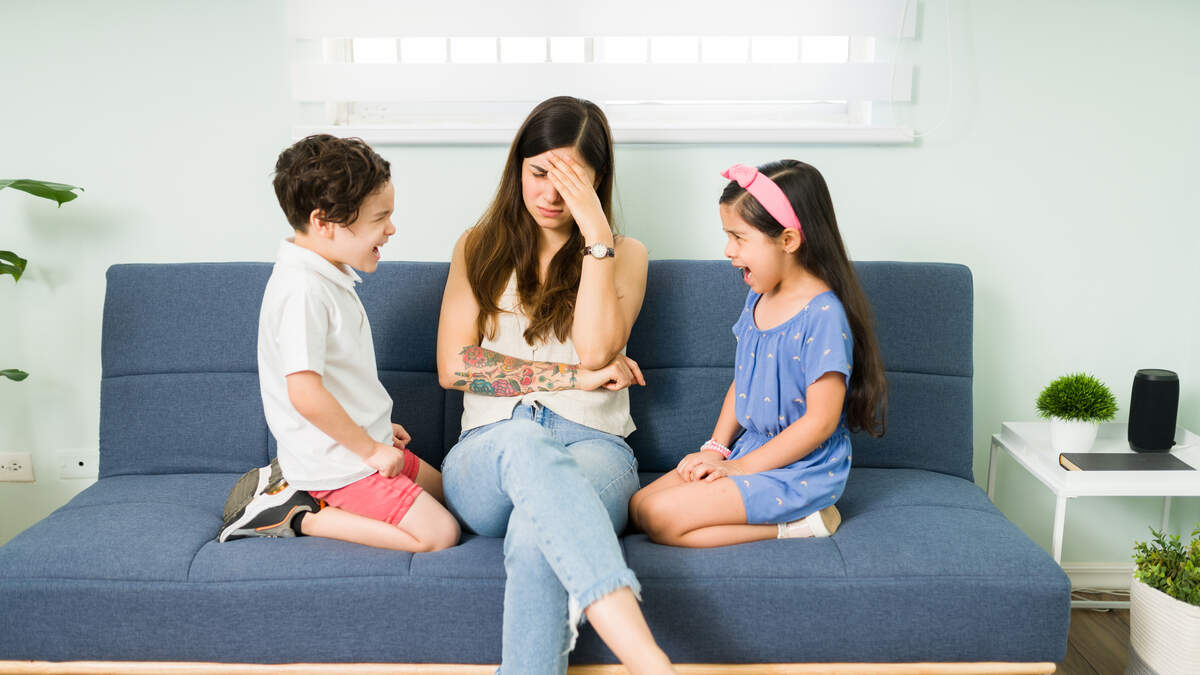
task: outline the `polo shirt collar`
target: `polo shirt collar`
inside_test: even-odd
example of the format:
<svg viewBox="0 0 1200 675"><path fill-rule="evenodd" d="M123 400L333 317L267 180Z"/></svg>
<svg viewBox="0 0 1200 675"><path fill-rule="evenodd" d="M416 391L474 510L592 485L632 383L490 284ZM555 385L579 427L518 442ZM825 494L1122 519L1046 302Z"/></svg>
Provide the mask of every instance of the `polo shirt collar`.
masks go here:
<svg viewBox="0 0 1200 675"><path fill-rule="evenodd" d="M343 287L353 291L356 283L363 281L352 268L345 265L336 266L315 252L295 244L293 239L289 238L282 241L276 259L278 263L310 270L325 277Z"/></svg>

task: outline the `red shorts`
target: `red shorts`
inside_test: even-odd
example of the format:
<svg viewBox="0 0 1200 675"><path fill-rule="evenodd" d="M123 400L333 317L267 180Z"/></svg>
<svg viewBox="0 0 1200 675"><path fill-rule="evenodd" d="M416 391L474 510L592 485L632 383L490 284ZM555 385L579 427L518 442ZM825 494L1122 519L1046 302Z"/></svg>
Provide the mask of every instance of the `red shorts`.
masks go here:
<svg viewBox="0 0 1200 675"><path fill-rule="evenodd" d="M313 498L324 501L329 505L362 516L398 525L423 489L415 482L420 466L420 458L405 448L402 473L389 479L377 473L335 490L308 491Z"/></svg>

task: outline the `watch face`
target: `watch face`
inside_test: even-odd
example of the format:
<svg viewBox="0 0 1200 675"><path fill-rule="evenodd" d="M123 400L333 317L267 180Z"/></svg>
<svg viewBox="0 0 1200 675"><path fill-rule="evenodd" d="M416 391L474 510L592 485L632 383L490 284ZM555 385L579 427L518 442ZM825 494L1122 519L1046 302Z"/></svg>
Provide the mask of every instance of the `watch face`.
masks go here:
<svg viewBox="0 0 1200 675"><path fill-rule="evenodd" d="M604 244L600 243L596 243L590 246L590 252L592 256L598 258L602 258L606 256L607 252L607 248Z"/></svg>

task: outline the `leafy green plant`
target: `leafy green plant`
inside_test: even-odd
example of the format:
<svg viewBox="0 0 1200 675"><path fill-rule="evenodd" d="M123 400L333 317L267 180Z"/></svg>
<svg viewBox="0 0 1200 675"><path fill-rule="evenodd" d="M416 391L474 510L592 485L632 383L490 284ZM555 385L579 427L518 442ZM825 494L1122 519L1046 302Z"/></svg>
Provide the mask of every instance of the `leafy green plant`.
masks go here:
<svg viewBox="0 0 1200 675"><path fill-rule="evenodd" d="M1112 421L1117 410L1116 400L1111 391L1105 384L1089 374L1081 372L1062 376L1049 384L1041 393L1036 402L1037 411L1042 418L1056 417L1066 420L1093 422Z"/></svg>
<svg viewBox="0 0 1200 675"><path fill-rule="evenodd" d="M1178 534L1166 538L1163 532L1150 528L1154 538L1152 542L1135 542L1133 558L1136 564L1135 578L1173 598L1200 607L1200 522L1192 533L1192 539L1185 548Z"/></svg>
<svg viewBox="0 0 1200 675"><path fill-rule="evenodd" d="M0 190L7 188L23 191L35 196L55 201L59 207L64 203L72 200L79 196L72 191L83 189L76 186L52 182L26 179L0 179ZM20 280L29 262L12 251L0 250L0 275L11 275L15 283ZM0 369L0 376L15 381L25 380L29 373L16 369Z"/></svg>

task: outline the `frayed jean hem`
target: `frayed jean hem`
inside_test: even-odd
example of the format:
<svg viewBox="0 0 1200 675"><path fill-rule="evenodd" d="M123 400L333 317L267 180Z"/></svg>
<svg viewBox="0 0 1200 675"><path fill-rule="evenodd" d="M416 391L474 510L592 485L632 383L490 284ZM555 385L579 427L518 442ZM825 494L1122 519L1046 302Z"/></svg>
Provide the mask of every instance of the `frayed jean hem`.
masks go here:
<svg viewBox="0 0 1200 675"><path fill-rule="evenodd" d="M641 587L633 571L628 567L596 582L578 596L570 593L568 597L569 622L571 634L568 646L564 653L568 653L574 649L579 633L578 629L586 620L584 610L600 599L624 587L629 587L637 600L641 602Z"/></svg>

